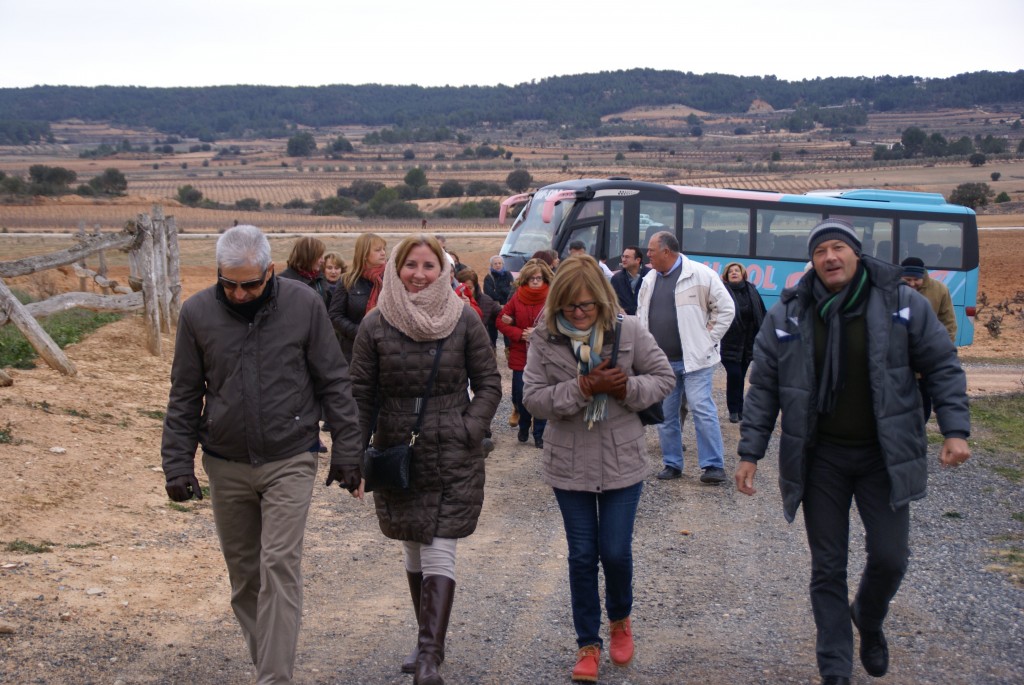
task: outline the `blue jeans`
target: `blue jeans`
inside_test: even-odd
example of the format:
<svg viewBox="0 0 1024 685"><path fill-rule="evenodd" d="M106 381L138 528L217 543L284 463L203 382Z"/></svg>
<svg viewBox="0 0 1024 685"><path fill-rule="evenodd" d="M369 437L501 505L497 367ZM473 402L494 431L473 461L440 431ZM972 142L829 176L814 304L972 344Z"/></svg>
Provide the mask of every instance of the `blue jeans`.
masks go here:
<svg viewBox="0 0 1024 685"><path fill-rule="evenodd" d="M701 469L712 467L724 468L724 449L717 408L712 395L713 366L690 373L686 372L682 360L670 363L676 378L676 385L663 402L665 421L657 426L664 465L683 470L683 451L680 406L684 398L692 415L696 433L699 465Z"/></svg>
<svg viewBox="0 0 1024 685"><path fill-rule="evenodd" d="M603 566L605 578L605 605L610 622L630 616L633 602L632 585L633 568L632 557L632 540L635 517L643 484L640 482L632 486L600 493L554 489L566 532L572 612L579 647L603 644L599 634L601 623L601 612L598 577L598 561Z"/></svg>
<svg viewBox="0 0 1024 685"><path fill-rule="evenodd" d="M542 438L544 429L546 425L546 420L538 419L534 419L525 407L522 402L524 384L523 377L524 371L513 371L512 378L512 399L513 405L519 412L520 417L519 426L529 428L532 420L533 424L533 437L536 439Z"/></svg>

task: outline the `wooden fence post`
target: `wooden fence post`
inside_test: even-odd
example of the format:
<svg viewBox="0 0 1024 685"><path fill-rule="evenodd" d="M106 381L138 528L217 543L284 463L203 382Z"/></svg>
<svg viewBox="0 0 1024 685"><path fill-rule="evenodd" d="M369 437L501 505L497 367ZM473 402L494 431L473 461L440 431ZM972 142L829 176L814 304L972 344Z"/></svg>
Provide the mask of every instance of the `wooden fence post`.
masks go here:
<svg viewBox="0 0 1024 685"><path fill-rule="evenodd" d="M105 279L108 275L108 269L105 257L105 251L101 250L97 253L99 262L97 273ZM94 236L98 237L102 235L99 223L94 225ZM102 293L105 295L111 295L111 289L106 286L102 286Z"/></svg>
<svg viewBox="0 0 1024 685"><path fill-rule="evenodd" d="M154 262L154 277L160 315L160 327L162 332L166 333L170 332L171 323L170 318L170 293L167 275L168 271L168 249L166 225L162 207L155 205L152 209L153 214Z"/></svg>
<svg viewBox="0 0 1024 685"><path fill-rule="evenodd" d="M0 308L6 310L8 316L36 351L51 367L56 369L65 375L72 376L77 374L76 368L35 319L18 300L0 278Z"/></svg>
<svg viewBox="0 0 1024 685"><path fill-rule="evenodd" d="M178 233L174 216L169 216L166 224L168 244L168 280L170 291L169 309L172 326L176 326L179 318L181 306L180 250L178 240Z"/></svg>
<svg viewBox="0 0 1024 685"><path fill-rule="evenodd" d="M153 224L149 216L141 213L138 217L138 227L144 233L137 262L140 272L144 302L144 318L147 335L147 349L155 356L160 356L162 352L162 346L160 320L160 310L158 302L157 286L154 274L154 229Z"/></svg>
<svg viewBox="0 0 1024 685"><path fill-rule="evenodd" d="M86 236L85 225L84 221L80 220L78 226L78 236L80 241L84 243ZM84 292L86 291L86 279L83 277L79 277L79 291ZM83 268L87 268L86 262L84 257L79 261L79 266Z"/></svg>

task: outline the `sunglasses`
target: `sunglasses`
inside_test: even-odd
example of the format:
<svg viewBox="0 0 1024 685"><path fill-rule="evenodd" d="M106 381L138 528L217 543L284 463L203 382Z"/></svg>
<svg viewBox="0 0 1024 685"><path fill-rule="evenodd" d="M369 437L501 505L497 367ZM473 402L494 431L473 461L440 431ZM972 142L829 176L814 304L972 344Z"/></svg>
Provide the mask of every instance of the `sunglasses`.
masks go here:
<svg viewBox="0 0 1024 685"><path fill-rule="evenodd" d="M260 288L265 282L269 271L265 269L260 278L252 280L239 282L223 277L218 269L218 283L226 290L233 290L240 288L246 291L254 291Z"/></svg>

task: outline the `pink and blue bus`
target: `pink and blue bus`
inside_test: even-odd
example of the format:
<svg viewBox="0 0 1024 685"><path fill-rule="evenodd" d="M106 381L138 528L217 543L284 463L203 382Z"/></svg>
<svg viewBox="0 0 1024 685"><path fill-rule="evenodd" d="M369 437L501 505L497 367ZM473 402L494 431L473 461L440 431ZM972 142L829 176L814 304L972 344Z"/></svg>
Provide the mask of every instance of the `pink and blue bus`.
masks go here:
<svg viewBox="0 0 1024 685"><path fill-rule="evenodd" d="M770 308L784 288L797 283L808 263L807 234L823 218L840 217L853 223L861 239L864 253L894 264L911 255L922 258L932 277L948 285L958 321L958 345L968 345L973 341L979 258L976 216L972 209L947 203L940 194L871 189L811 192L802 196L771 192L665 185L618 178L572 180L549 185L531 193L516 195L502 202L499 222L504 223L510 208L523 205L512 224L500 252L509 270L516 271L537 251L554 249L564 258L572 241L581 240L594 258L607 258L607 265L615 271L623 248L636 244L645 252L649 238L658 231L673 231L687 257L703 262L719 273L728 262L741 262Z"/></svg>

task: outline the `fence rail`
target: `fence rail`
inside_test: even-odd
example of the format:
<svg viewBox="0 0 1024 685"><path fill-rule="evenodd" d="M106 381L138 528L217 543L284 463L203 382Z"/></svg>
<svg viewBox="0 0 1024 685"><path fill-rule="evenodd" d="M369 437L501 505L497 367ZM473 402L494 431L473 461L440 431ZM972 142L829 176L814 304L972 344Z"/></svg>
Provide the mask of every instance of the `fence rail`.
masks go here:
<svg viewBox="0 0 1024 685"><path fill-rule="evenodd" d="M86 236L82 224L79 230L79 245L47 254L0 262L0 326L13 322L45 362L65 375L75 375L77 371L73 364L39 324L37 318L73 308L82 308L98 311L143 312L146 330L146 347L155 357L162 354L161 333L169 332L179 313L181 304L180 259L174 217L164 217L162 207L154 206L151 214L140 214L117 233ZM54 268L77 275L82 291L90 279L103 290L104 294L85 292L64 293L24 306L13 294L3 279L23 276ZM130 268L129 285L123 285L106 277L103 250L120 249L128 252ZM94 254L99 254L100 271L94 271L85 266L85 258ZM0 385L9 383L11 378L0 370Z"/></svg>

